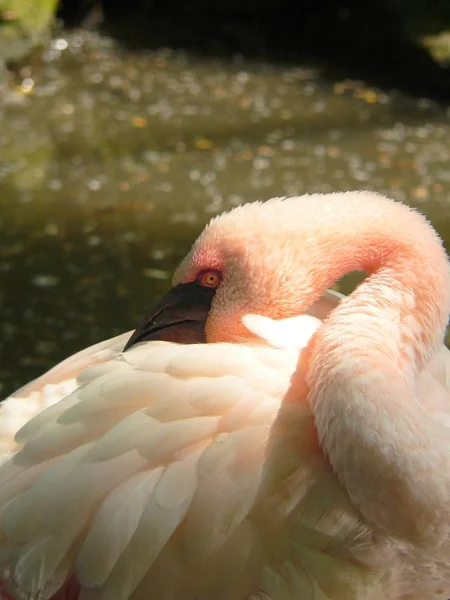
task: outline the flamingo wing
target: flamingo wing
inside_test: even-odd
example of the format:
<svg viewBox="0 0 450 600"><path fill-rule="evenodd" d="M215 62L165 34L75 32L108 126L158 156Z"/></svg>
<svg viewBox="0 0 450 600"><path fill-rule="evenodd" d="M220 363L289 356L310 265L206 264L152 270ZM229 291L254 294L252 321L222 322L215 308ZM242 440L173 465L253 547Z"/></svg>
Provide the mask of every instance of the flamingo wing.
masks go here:
<svg viewBox="0 0 450 600"><path fill-rule="evenodd" d="M276 600L304 599L368 600L379 596L383 570L373 564L370 532L355 514L318 448L311 414L306 403L283 404L302 344L288 344L283 348L225 344L185 345L154 341L121 353L126 335L87 350L57 367L43 385L54 385L58 378L77 374L74 391L27 422L16 435L17 451L0 470L0 578L4 592L17 600L200 600L233 600L260 596ZM259 321L255 324L263 339L281 339L284 325ZM289 325L300 332L302 318L311 333L311 317L299 317Z"/></svg>
<svg viewBox="0 0 450 600"><path fill-rule="evenodd" d="M122 350L131 333L129 332L96 344L79 352L60 363L43 375L24 386L0 403L0 465L17 450L15 435L21 427L39 413L53 405L71 393L78 387L77 378L79 374L91 365L106 361L118 355Z"/></svg>
<svg viewBox="0 0 450 600"><path fill-rule="evenodd" d="M348 594L333 598L363 598L347 591L361 588L371 572L347 553L329 549L344 547L346 540L365 534L317 448L311 416L305 403L289 409L292 413L274 427L299 354L293 350L220 344L188 346L153 341L92 367L80 374L78 389L34 418L16 434L20 450L0 470L0 573L8 592L16 598L51 598L74 575L79 583L81 600L232 598L244 598L259 590L274 599L301 591L305 598L330 598L333 588Z"/></svg>

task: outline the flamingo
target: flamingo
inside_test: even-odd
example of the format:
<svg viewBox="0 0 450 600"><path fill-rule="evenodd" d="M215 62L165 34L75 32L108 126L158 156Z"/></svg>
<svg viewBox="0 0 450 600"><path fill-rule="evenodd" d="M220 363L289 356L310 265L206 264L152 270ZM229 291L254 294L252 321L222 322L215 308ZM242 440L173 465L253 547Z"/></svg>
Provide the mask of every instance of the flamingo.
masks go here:
<svg viewBox="0 0 450 600"><path fill-rule="evenodd" d="M450 265L438 235L422 215L404 205L369 191L285 197L244 205L211 220L175 273L172 288L138 329L92 347L70 358L4 401L1 414L3 464L0 469L0 597L19 600L441 600L450 597L450 468L449 353L443 344L450 306ZM367 279L346 298L326 290L353 269L366 271Z"/></svg>

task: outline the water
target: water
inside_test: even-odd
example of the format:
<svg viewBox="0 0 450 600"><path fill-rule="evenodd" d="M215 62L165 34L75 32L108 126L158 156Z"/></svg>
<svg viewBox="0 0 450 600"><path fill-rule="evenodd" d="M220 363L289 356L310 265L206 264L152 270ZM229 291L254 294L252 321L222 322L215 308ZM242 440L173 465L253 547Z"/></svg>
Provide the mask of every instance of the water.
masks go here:
<svg viewBox="0 0 450 600"><path fill-rule="evenodd" d="M424 99L410 99L395 91L377 90L355 81L329 81L313 66L286 67L247 62L237 56L232 62L202 59L169 50L136 54L122 50L110 40L95 33L59 33L45 52L44 59L23 67L15 82L16 90L0 109L0 302L0 393L4 396L71 353L97 341L134 327L159 295L168 288L172 271L210 216L242 202L319 191L371 188L412 204L427 214L450 247L450 111Z"/></svg>

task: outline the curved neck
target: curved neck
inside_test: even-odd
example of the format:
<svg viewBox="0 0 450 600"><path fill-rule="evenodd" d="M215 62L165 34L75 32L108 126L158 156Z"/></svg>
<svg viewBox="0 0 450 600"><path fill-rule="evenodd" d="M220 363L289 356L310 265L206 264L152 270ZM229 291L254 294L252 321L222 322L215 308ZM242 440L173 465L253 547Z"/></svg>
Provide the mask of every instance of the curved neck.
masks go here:
<svg viewBox="0 0 450 600"><path fill-rule="evenodd" d="M322 335L317 336L323 346L320 352L326 351L328 339L334 334L333 348L338 344L344 352L350 349L351 343L346 331L351 331L357 353L365 339L370 342L370 348L374 355L379 352L393 359L399 368L413 368L414 372L421 371L443 341L450 311L450 267L446 253L437 235L421 215L408 211L406 223L398 222L396 227L390 226L377 230L369 215L365 231L360 220L358 232L353 236L341 236L339 249L331 255L332 261L326 268L324 286L328 287L344 275L355 270L365 271L368 276L362 284L332 312Z"/></svg>
<svg viewBox="0 0 450 600"><path fill-rule="evenodd" d="M318 331L309 348L308 399L314 414L320 445L353 503L373 526L407 541L432 547L442 542L450 529L450 434L425 412L415 391L417 377L442 343L450 307L450 285L448 260L437 235L421 216L400 205L401 209L388 220L360 216L354 235L340 236L340 246L324 269L322 283L327 286L350 270L366 270L368 277L329 317Z"/></svg>

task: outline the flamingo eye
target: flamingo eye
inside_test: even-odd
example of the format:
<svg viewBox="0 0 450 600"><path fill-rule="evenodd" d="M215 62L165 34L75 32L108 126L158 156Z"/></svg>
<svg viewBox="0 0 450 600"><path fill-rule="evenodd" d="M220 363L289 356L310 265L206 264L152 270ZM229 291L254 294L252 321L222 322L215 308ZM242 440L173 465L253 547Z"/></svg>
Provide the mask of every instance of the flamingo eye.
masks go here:
<svg viewBox="0 0 450 600"><path fill-rule="evenodd" d="M204 287L211 288L216 288L219 284L221 280L221 275L218 271L212 270L208 270L201 272L198 276L197 280L200 285Z"/></svg>

